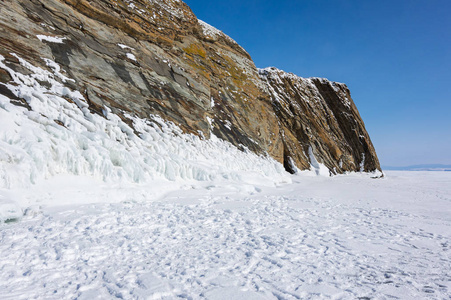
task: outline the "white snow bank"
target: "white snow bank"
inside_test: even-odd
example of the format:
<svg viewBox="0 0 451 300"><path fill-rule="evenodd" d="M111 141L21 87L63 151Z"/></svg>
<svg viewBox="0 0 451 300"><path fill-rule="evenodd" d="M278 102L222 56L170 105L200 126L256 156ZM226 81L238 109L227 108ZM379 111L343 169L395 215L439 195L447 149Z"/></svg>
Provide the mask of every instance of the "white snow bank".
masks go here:
<svg viewBox="0 0 451 300"><path fill-rule="evenodd" d="M309 168L317 174L315 175L326 176L330 176L330 172L328 168L323 164L319 162L318 161L314 155L311 147L309 147L309 156L311 164L311 168Z"/></svg>
<svg viewBox="0 0 451 300"><path fill-rule="evenodd" d="M0 55L0 67L8 71L15 82L6 86L18 97L25 99L31 110L12 104L10 99L0 94L0 188L12 189L30 186L58 174L67 174L91 176L106 182L115 183L125 182L144 183L158 179L173 180L205 180L224 179L238 181L262 181L274 183L291 181L281 165L270 158L258 156L248 151L242 152L232 145L213 136L209 141L190 134L183 134L181 130L173 124L166 122L157 116L149 115L149 119L142 119L125 114L134 124L134 130L107 108L104 108L105 117L91 113L85 100L81 94L66 87L63 82L69 78L61 76L59 65L49 60L45 60L52 72L34 66L17 56L23 66L32 73L27 76L16 72L3 63L4 58ZM49 84L42 85L41 81Z"/></svg>
<svg viewBox="0 0 451 300"><path fill-rule="evenodd" d="M0 223L7 221L20 219L22 216L22 211L18 204L14 201L13 201L8 193L4 191L0 191Z"/></svg>

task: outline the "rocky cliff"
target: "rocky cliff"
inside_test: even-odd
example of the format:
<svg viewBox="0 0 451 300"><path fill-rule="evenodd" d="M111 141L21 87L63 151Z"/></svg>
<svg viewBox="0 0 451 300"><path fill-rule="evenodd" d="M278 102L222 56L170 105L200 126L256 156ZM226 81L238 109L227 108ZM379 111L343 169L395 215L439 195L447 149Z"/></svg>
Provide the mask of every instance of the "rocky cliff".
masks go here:
<svg viewBox="0 0 451 300"><path fill-rule="evenodd" d="M15 90L11 70L26 75L31 71L25 64L59 73L54 78L71 91L78 91L87 102L90 112L103 116L110 111L132 127L131 115L144 119L154 114L174 123L186 133L192 133L209 139L212 134L242 149L248 149L259 154L267 154L283 164L287 171L293 172L298 169L308 169L324 164L332 174L348 171L373 171L380 168L376 154L356 108L345 85L314 78L304 79L273 69L257 70L248 53L233 40L220 31L197 19L188 6L179 0L1 0L0 5L0 52L6 67L0 69L0 93L12 99L12 103L34 110L25 97ZM50 84L44 80L38 83L43 86ZM65 127L60 120L54 121ZM67 97L68 102L75 101Z"/></svg>
<svg viewBox="0 0 451 300"><path fill-rule="evenodd" d="M295 172L295 167L306 169L312 165L316 166L319 162L325 165L332 174L341 173L348 171L372 171L376 169L380 170L380 166L372 143L357 109L351 97L350 92L345 84L329 81L323 78L302 78L274 68L259 69L260 78L266 83L267 90L271 95L275 113L278 117L280 129L284 145L284 167L291 172Z"/></svg>

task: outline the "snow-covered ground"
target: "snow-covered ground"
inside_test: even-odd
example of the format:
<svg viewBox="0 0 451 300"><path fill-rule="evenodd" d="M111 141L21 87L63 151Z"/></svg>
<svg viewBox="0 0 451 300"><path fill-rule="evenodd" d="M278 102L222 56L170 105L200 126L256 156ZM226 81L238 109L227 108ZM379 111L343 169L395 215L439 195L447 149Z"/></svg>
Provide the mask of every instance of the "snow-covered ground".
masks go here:
<svg viewBox="0 0 451 300"><path fill-rule="evenodd" d="M366 175L354 174L329 178L298 175L292 177L292 183L276 184L240 183L228 180L171 182L164 180L147 185L135 184L112 185L79 177L59 176L10 196L22 198L23 209L31 202L19 221L0 224L0 299L176 299L398 299L449 299L451 295L451 172L390 172L382 179L371 179Z"/></svg>
<svg viewBox="0 0 451 300"><path fill-rule="evenodd" d="M82 94L69 88L70 79L57 63L43 57L46 69L33 65L12 53L27 71L22 74L13 70L1 55L0 67L10 73L13 82L4 85L17 99L0 96L0 299L175 299L307 299L311 298L356 299L420 298L449 299L451 294L450 232L451 218L451 172L390 172L384 179L370 179L371 174L349 174L345 176L320 177L322 165L311 155L312 170L292 176L285 172L282 165L270 158L243 151L213 136L209 139L183 133L177 126L153 115L143 119L120 111L122 118L105 106L102 116L91 112Z"/></svg>

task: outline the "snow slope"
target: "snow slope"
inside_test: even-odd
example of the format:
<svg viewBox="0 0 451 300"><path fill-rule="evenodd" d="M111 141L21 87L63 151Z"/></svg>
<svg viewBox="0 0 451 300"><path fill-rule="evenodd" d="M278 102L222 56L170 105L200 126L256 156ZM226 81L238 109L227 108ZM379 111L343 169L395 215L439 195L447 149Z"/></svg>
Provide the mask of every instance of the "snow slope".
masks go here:
<svg viewBox="0 0 451 300"><path fill-rule="evenodd" d="M46 205L30 207L20 222L0 224L0 299L112 299L340 299L449 299L451 295L451 264L450 259L451 221L451 172L389 172L387 178L374 180L362 175L338 176L332 178L295 175L292 184L273 186L232 182L196 182L160 196L148 194L152 187L134 189L132 185L115 190L127 198L121 202L64 206ZM88 182L65 197L80 196L91 199L111 196L94 190L97 185ZM45 198L58 191L50 191L37 197Z"/></svg>
<svg viewBox="0 0 451 300"><path fill-rule="evenodd" d="M149 119L142 119L123 113L122 119L105 107L102 116L92 113L82 94L69 88L67 83L72 80L66 77L58 64L48 59L44 59L49 71L32 65L18 56L13 54L28 71L28 75L15 72L4 62L4 58L0 56L0 67L8 71L14 81L5 86L16 96L26 100L26 105L18 106L11 102L16 101L0 94L0 196L7 190L26 189L61 174L84 176L107 183L116 184L127 183L146 184L160 180L179 181L199 180L208 181L220 178L239 181L258 180L273 184L290 180L282 166L271 158L258 156L248 151L241 151L230 144L214 137L207 140L188 134L183 134L178 127L161 119L155 115L149 115ZM132 129L123 118L134 124Z"/></svg>

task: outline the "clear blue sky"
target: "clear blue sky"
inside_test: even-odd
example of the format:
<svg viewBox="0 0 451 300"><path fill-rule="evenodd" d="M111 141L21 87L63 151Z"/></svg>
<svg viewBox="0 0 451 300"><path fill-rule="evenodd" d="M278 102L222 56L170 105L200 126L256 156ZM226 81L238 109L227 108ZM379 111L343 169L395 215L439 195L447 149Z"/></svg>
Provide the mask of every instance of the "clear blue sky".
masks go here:
<svg viewBox="0 0 451 300"><path fill-rule="evenodd" d="M216 27L233 38L249 52L258 67L274 66L303 77L323 77L347 84L374 144L382 165L397 166L434 163L451 164L451 0L383 0L373 1L351 0L287 0L245 1L241 0L215 1L185 0L197 17Z"/></svg>

